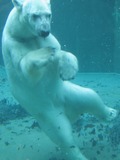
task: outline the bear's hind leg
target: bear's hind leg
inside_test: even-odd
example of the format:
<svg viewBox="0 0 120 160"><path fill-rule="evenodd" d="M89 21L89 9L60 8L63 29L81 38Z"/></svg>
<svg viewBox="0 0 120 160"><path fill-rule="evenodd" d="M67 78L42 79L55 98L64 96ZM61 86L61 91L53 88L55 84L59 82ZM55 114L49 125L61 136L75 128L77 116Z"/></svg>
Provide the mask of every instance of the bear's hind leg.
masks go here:
<svg viewBox="0 0 120 160"><path fill-rule="evenodd" d="M64 113L52 107L50 111L47 111L41 115L39 115L37 116L37 120L38 120L42 129L53 142L60 147L61 151L61 153L65 156L65 160L87 160L82 154L79 149L77 145L76 145L73 137L72 128L70 123L68 119Z"/></svg>
<svg viewBox="0 0 120 160"><path fill-rule="evenodd" d="M88 113L92 114L96 116L102 120L104 120L109 121L113 119L117 116L117 112L116 110L106 106L101 99L97 93L91 89L82 87L69 82L65 82L64 85L65 92L64 90L65 96L65 104L66 114L67 112L69 117L74 117L79 116L77 115L84 113Z"/></svg>

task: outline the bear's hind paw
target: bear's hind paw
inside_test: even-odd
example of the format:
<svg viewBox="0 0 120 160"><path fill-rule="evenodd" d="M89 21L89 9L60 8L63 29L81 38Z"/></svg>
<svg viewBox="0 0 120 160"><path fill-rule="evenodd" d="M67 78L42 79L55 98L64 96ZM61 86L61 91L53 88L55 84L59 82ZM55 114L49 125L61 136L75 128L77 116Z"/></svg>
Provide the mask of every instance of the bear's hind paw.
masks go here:
<svg viewBox="0 0 120 160"><path fill-rule="evenodd" d="M111 121L115 119L118 115L118 111L115 109L111 108L107 108L108 112L106 119L107 121Z"/></svg>

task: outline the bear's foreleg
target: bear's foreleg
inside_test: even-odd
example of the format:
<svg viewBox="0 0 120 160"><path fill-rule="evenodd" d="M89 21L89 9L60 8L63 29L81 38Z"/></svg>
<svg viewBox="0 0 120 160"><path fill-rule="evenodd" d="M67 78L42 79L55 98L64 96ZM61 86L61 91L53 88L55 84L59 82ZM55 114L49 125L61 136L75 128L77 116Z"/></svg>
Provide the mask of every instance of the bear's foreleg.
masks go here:
<svg viewBox="0 0 120 160"><path fill-rule="evenodd" d="M28 81L33 83L33 84L38 82L45 72L46 68L47 68L46 66L55 60L55 50L53 48L47 47L45 48L43 48L33 51L30 52L21 59L20 64L21 70L24 76Z"/></svg>
<svg viewBox="0 0 120 160"><path fill-rule="evenodd" d="M60 50L62 51L59 51L59 58L60 56L59 61L59 68L60 76L62 80L67 80L74 79L76 75L76 74L78 71L78 63L77 59L72 53L64 51Z"/></svg>

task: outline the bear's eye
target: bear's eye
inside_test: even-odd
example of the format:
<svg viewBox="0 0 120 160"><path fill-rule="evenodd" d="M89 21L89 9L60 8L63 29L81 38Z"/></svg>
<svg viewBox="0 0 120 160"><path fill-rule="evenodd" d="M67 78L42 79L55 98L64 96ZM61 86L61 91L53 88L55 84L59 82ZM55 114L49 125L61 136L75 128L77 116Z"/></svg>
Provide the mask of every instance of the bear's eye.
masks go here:
<svg viewBox="0 0 120 160"><path fill-rule="evenodd" d="M50 14L45 14L45 18L48 20L51 20L52 15Z"/></svg>
<svg viewBox="0 0 120 160"><path fill-rule="evenodd" d="M51 14L47 14L46 17L50 19L51 18Z"/></svg>
<svg viewBox="0 0 120 160"><path fill-rule="evenodd" d="M37 19L40 18L40 15L34 14L33 13L32 17L35 21Z"/></svg>

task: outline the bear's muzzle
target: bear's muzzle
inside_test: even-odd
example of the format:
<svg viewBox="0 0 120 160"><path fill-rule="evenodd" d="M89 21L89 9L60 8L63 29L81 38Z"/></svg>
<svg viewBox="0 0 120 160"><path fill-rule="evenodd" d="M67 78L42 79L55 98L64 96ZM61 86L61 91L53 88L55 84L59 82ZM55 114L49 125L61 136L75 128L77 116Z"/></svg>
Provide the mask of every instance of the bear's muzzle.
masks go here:
<svg viewBox="0 0 120 160"><path fill-rule="evenodd" d="M46 37L49 35L50 31L50 26L47 22L46 24L39 25L41 26L37 28L38 35L45 38Z"/></svg>
<svg viewBox="0 0 120 160"><path fill-rule="evenodd" d="M40 36L45 38L46 37L49 35L50 31L41 31Z"/></svg>

